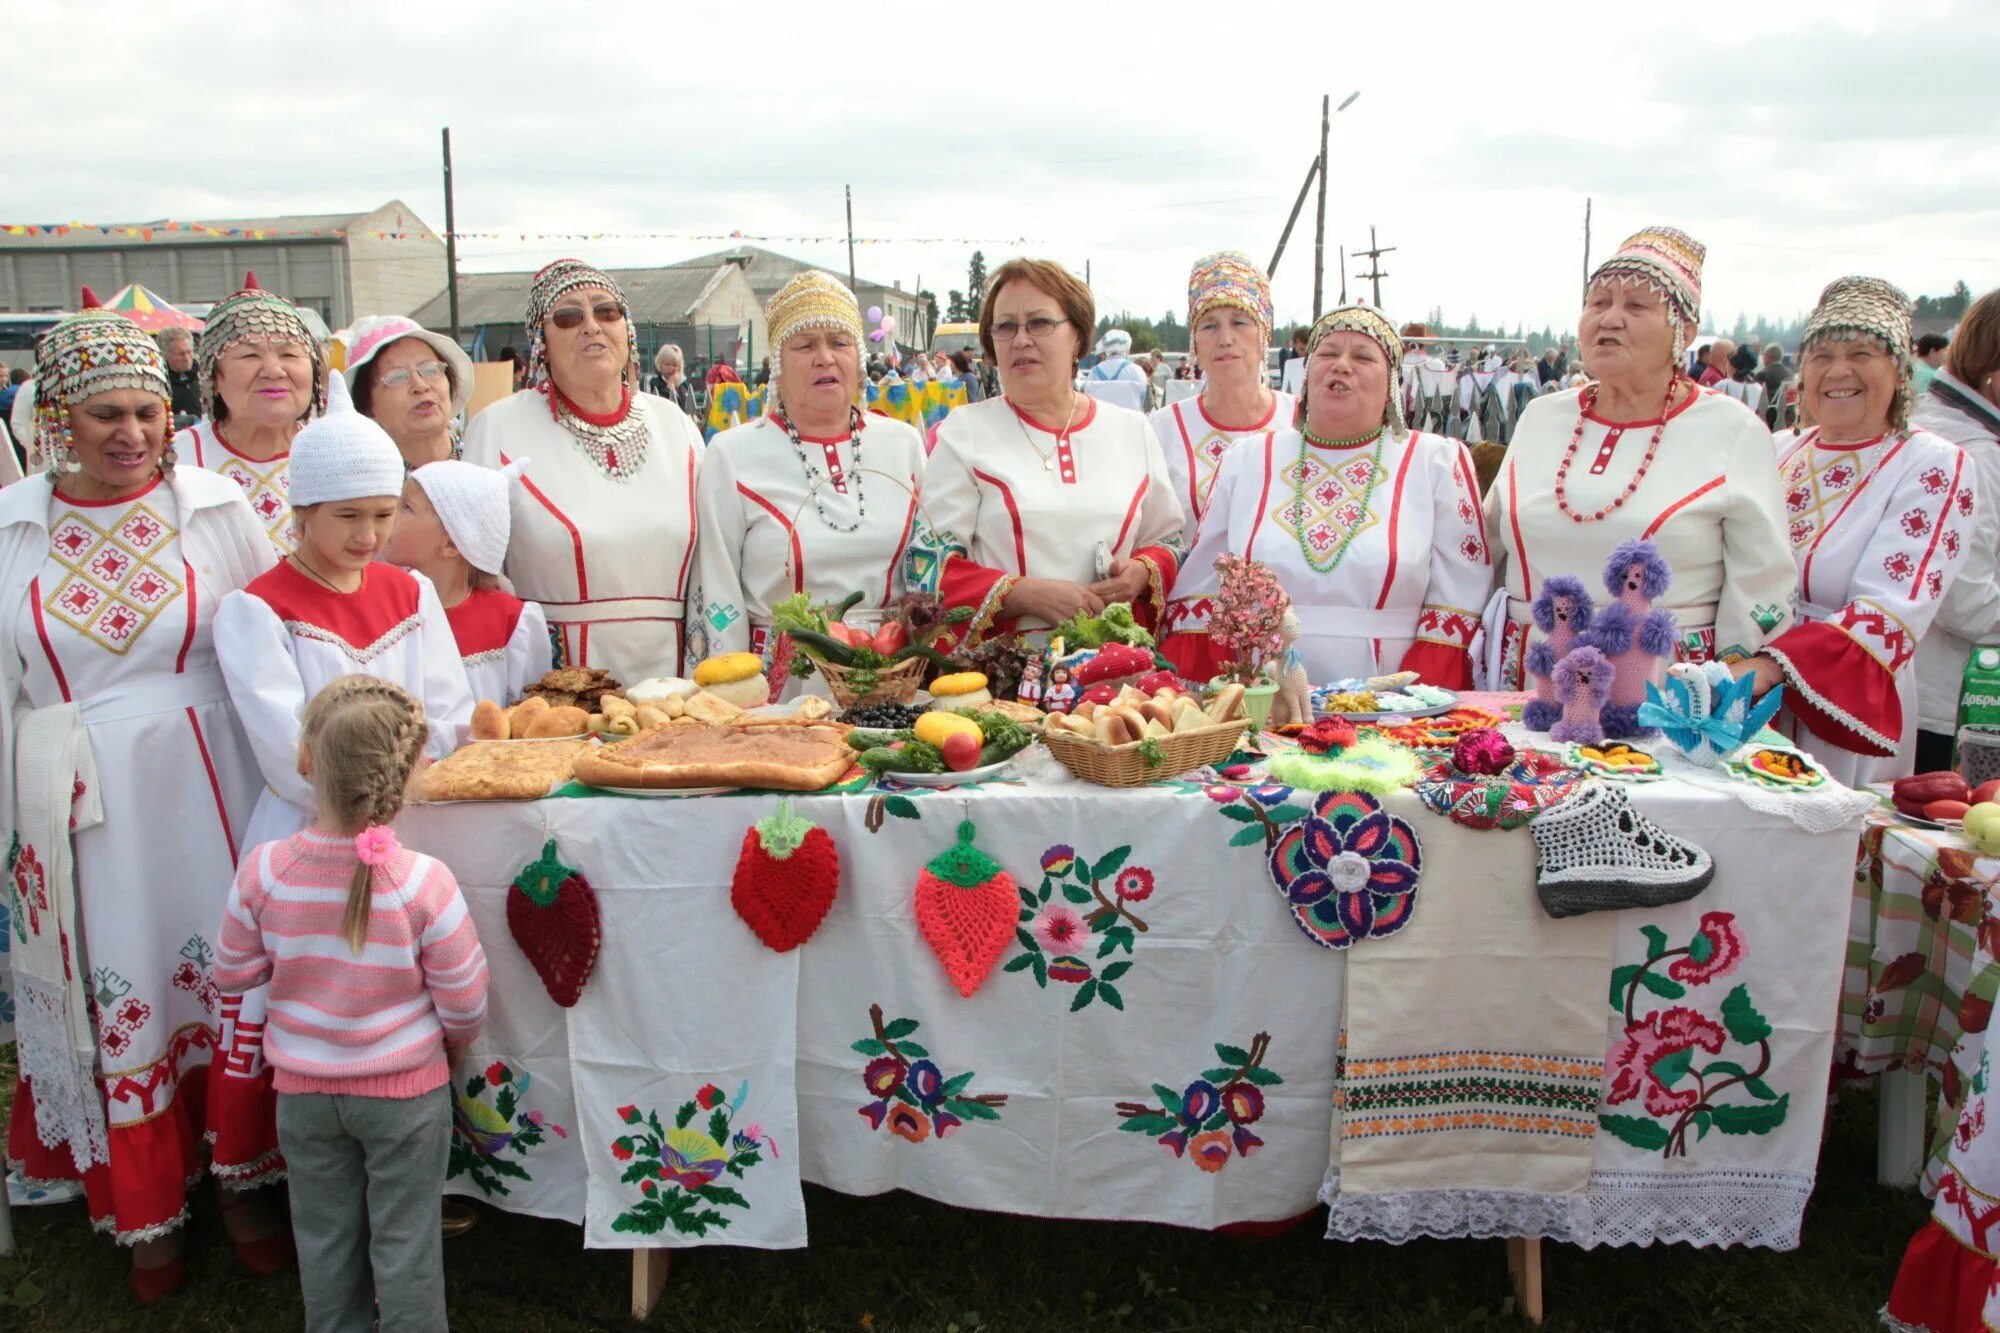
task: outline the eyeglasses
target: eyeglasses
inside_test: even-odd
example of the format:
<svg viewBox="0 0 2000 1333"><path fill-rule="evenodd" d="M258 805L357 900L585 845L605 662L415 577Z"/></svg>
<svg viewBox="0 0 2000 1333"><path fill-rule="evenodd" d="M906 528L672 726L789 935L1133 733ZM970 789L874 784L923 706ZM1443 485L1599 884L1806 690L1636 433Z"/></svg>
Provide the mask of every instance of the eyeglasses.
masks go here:
<svg viewBox="0 0 2000 1333"><path fill-rule="evenodd" d="M1032 341L1040 341L1050 336L1056 328L1070 322L1065 318L1054 318L1039 315L1024 322L1010 321L995 322L990 328L990 333L996 343L1012 342L1024 331Z"/></svg>
<svg viewBox="0 0 2000 1333"><path fill-rule="evenodd" d="M571 330L581 327L587 312L583 306L564 306L553 309L548 318L558 329ZM609 325L621 322L624 318L624 311L616 302L606 301L592 305L588 312L601 325Z"/></svg>
<svg viewBox="0 0 2000 1333"><path fill-rule="evenodd" d="M419 377L426 381L436 381L445 377L448 371L444 362L433 360L411 368L395 370L379 376L378 387L392 389L411 384L414 378Z"/></svg>

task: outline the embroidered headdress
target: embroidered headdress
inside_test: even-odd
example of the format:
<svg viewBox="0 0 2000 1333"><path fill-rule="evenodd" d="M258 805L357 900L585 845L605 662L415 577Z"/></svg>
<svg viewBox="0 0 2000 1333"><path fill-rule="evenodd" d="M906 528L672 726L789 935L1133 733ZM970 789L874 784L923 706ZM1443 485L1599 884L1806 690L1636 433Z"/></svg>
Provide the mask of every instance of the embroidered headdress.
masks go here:
<svg viewBox="0 0 2000 1333"><path fill-rule="evenodd" d="M163 359L155 340L122 314L101 307L97 298L87 286L82 291L82 310L55 323L36 341L35 448L51 467L69 458L69 408L101 392L124 389L142 389L170 401L171 392Z"/></svg>
<svg viewBox="0 0 2000 1333"><path fill-rule="evenodd" d="M1819 342L1868 338L1878 343L1897 362L1899 378L1897 397L1891 412L1891 425L1897 432L1906 428L1912 393L1912 306L1907 294L1893 285L1876 277L1850 276L1835 280L1824 289L1800 339L1802 355Z"/></svg>
<svg viewBox="0 0 2000 1333"><path fill-rule="evenodd" d="M1673 228L1656 226L1641 230L1626 239L1616 252L1591 274L1590 286L1606 281L1640 283L1658 292L1669 306L1677 324L1698 323L1700 310L1701 276L1706 247L1686 233Z"/></svg>
<svg viewBox="0 0 2000 1333"><path fill-rule="evenodd" d="M531 282L526 322L530 340L528 387L541 387L549 378L544 324L559 298L572 291L587 287L601 288L611 294L623 313L627 335L628 355L620 379L629 376L638 359L637 335L628 300L619 285L605 272L574 258L564 258L551 262L535 274Z"/></svg>
<svg viewBox="0 0 2000 1333"><path fill-rule="evenodd" d="M783 359L778 355L791 335L807 328L843 329L852 335L858 347L864 336L862 316L856 298L846 285L823 271L808 269L791 278L772 296L765 309L768 345L773 349L775 364ZM776 414L780 407L774 372L772 390L765 395L765 413Z"/></svg>
<svg viewBox="0 0 2000 1333"><path fill-rule="evenodd" d="M1231 307L1245 311L1260 322L1267 344L1273 332L1274 314L1269 279L1248 256L1239 251L1228 250L1210 254L1196 261L1190 273L1188 327L1191 333L1203 315L1217 307Z"/></svg>
<svg viewBox="0 0 2000 1333"><path fill-rule="evenodd" d="M256 344L297 342L307 349L313 377L305 419L325 411L327 366L324 350L294 305L260 288L253 272L246 272L244 288L212 306L198 341L197 355L203 416L215 420L215 372L222 357L229 348L244 341Z"/></svg>
<svg viewBox="0 0 2000 1333"><path fill-rule="evenodd" d="M1408 433L1400 401L1404 345L1392 322L1378 310L1366 304L1355 303L1338 307L1322 316L1314 325L1309 336L1307 358L1308 371L1299 396L1296 421L1302 428L1307 419L1307 397L1309 392L1311 359L1323 338L1335 331L1358 332L1368 337L1380 346L1388 363L1388 391L1383 423L1393 437L1400 439Z"/></svg>

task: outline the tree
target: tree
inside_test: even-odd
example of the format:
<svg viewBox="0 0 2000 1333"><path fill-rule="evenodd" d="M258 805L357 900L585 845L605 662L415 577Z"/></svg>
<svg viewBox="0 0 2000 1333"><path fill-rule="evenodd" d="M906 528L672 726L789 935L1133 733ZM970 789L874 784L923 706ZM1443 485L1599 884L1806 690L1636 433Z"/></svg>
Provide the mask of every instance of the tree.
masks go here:
<svg viewBox="0 0 2000 1333"><path fill-rule="evenodd" d="M969 322L966 310L965 298L962 293L956 290L950 290L948 294L948 300L946 310L946 321L954 323Z"/></svg>
<svg viewBox="0 0 2000 1333"><path fill-rule="evenodd" d="M967 318L975 318L983 303L987 278L987 270L982 251L975 250L970 259L966 305L968 312Z"/></svg>

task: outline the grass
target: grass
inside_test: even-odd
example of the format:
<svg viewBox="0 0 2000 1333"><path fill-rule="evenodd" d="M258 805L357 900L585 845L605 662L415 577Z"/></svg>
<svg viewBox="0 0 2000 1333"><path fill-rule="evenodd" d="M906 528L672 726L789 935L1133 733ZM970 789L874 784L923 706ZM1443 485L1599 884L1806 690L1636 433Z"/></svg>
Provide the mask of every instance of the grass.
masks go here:
<svg viewBox="0 0 2000 1333"><path fill-rule="evenodd" d="M644 1326L630 1321L628 1256L582 1249L578 1228L485 1210L475 1231L446 1245L448 1295L454 1326L524 1333L603 1333L608 1330L866 1329L881 1333L1035 1329L1172 1330L1444 1330L1526 1328L1512 1311L1501 1242L1332 1245L1320 1239L1324 1215L1273 1241L1253 1241L1158 1226L1047 1221L950 1209L903 1194L863 1200L807 1187L811 1248L787 1253L713 1247L677 1253L664 1301ZM1849 1096L1836 1113L1799 1251L1545 1248L1550 1330L1872 1330L1907 1241L1928 1212L1916 1194L1873 1185L1873 1097ZM128 1294L124 1252L89 1231L81 1203L15 1210L17 1258L0 1261L0 1327L27 1333L263 1330L300 1327L302 1317L295 1277L256 1278L233 1259L208 1189L199 1190L190 1239L190 1284L178 1295L147 1311Z"/></svg>

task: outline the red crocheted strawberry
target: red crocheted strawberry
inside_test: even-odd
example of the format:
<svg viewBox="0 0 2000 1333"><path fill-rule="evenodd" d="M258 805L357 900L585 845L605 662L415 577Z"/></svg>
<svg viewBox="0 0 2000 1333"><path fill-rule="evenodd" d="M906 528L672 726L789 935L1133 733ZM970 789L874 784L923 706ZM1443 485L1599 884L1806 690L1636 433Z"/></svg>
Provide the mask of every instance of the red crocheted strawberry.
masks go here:
<svg viewBox="0 0 2000 1333"><path fill-rule="evenodd" d="M575 1005L593 969L601 943L600 913L594 890L577 870L558 861L556 841L547 841L539 859L527 865L515 879L507 896L507 916L510 933L545 985L550 997L562 1007Z"/></svg>
<svg viewBox="0 0 2000 1333"><path fill-rule="evenodd" d="M973 845L977 827L969 820L959 823L956 844L932 860L918 876L915 893L915 914L921 931L960 994L969 998L979 989L1014 936L1020 905L1015 882L993 859Z"/></svg>
<svg viewBox="0 0 2000 1333"><path fill-rule="evenodd" d="M798 947L813 935L835 900L840 868L838 848L826 830L793 813L785 800L774 814L754 823L746 832L731 887L731 903L737 913L766 946L781 953Z"/></svg>

